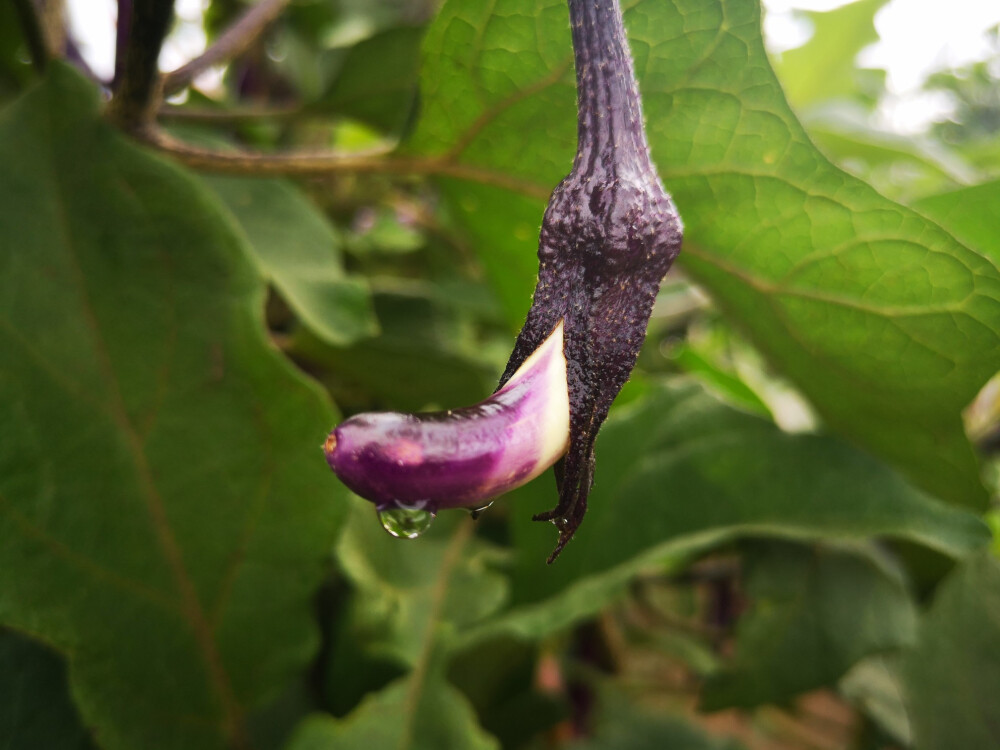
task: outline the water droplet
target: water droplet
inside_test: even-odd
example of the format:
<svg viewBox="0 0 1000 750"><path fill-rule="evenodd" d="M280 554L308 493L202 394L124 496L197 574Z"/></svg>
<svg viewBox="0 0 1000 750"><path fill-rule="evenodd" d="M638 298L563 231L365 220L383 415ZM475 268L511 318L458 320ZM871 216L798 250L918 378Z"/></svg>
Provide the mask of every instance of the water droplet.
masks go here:
<svg viewBox="0 0 1000 750"><path fill-rule="evenodd" d="M469 509L470 514L473 520L477 520L479 516L482 512L486 510L492 505L494 501L492 500L483 505L475 508Z"/></svg>
<svg viewBox="0 0 1000 750"><path fill-rule="evenodd" d="M427 531L436 515L434 511L426 509L426 501L412 504L413 505L399 504L392 506L386 506L377 510L378 517L382 525L389 534L398 538L413 539L418 537Z"/></svg>

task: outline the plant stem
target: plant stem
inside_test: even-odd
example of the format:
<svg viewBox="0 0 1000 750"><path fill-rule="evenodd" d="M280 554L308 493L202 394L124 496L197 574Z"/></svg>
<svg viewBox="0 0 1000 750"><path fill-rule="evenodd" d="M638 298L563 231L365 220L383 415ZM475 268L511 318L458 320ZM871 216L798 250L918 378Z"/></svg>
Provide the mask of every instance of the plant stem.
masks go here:
<svg viewBox="0 0 1000 750"><path fill-rule="evenodd" d="M123 52L120 65L116 62L120 75L114 97L108 109L108 116L123 129L129 132L138 133L148 129L153 121L159 98L159 77L157 64L160 50L173 16L173 0L138 0L131 4L131 12L118 29L119 34L126 33L124 45L120 41L117 48Z"/></svg>
<svg viewBox="0 0 1000 750"><path fill-rule="evenodd" d="M278 120L285 121L309 116L300 105L261 107L239 107L228 109L216 109L205 107L197 108L165 105L159 108L157 115L160 120L178 120L219 124L236 123L252 120Z"/></svg>
<svg viewBox="0 0 1000 750"><path fill-rule="evenodd" d="M168 96L183 90L201 73L213 66L241 55L255 42L264 31L280 14L291 0L262 0L250 8L231 26L222 33L204 53L176 70L166 75L164 79L163 92Z"/></svg>
<svg viewBox="0 0 1000 750"><path fill-rule="evenodd" d="M648 165L648 146L645 138L639 93L618 0L569 0L569 4L577 82L578 116L578 150L574 168L587 166L596 171L613 164L617 168Z"/></svg>
<svg viewBox="0 0 1000 750"><path fill-rule="evenodd" d="M218 151L193 147L177 140L156 128L148 128L136 134L147 144L169 154L188 166L197 169L231 174L313 176L327 176L335 174L360 174L435 175L459 178L503 188L544 201L552 191L543 186L505 174L439 157L389 157L390 148L343 154L329 151L303 151L286 153L264 154L241 151Z"/></svg>
<svg viewBox="0 0 1000 750"><path fill-rule="evenodd" d="M24 38L27 45L33 66L40 72L45 72L50 55L41 22L32 0L13 0L14 7L17 14Z"/></svg>

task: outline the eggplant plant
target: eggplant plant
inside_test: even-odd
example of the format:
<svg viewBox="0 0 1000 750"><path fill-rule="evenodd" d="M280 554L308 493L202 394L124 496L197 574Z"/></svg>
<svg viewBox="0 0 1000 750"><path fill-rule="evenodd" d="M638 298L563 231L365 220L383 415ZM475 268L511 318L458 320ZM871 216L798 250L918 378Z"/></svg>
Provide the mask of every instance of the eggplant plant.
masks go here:
<svg viewBox="0 0 1000 750"><path fill-rule="evenodd" d="M681 220L651 161L637 85L618 0L569 0L577 89L577 149L571 172L554 189L543 217L538 249L539 269L533 301L495 395L478 406L439 415L357 415L332 433L325 447L329 465L348 486L374 503L391 533L397 516L419 511L422 528L439 508L477 505L532 479L555 461L559 500L552 510L535 515L534 520L553 522L560 533L549 562L553 562L581 524L594 478L594 452L597 435L616 396L627 381L638 356L661 281L681 249ZM533 399L509 403L511 388L522 389L538 364L523 371L531 357L553 345L562 352L562 361L547 357L555 379L564 375L569 404L568 439L549 438L549 424L563 426L564 396L553 392L548 379ZM529 425L521 412L538 411ZM552 445L565 446L566 456L552 452Z"/></svg>
<svg viewBox="0 0 1000 750"><path fill-rule="evenodd" d="M766 50L759 0L379 0L207 0L175 10L173 0L118 0L117 24L91 0L0 2L0 748L143 750L503 749L665 747L718 750L760 745L992 750L1000 745L994 707L1000 690L1000 571L996 543L1000 279L996 137L989 129L991 66L954 73L955 118L977 117L926 150L918 138L843 131L844 118L825 120L849 94L857 53L874 35L875 0L814 15L816 37L778 58ZM207 47L170 71L179 51L203 33ZM118 44L81 34L104 22ZM854 95L855 110L873 106L871 89ZM507 506L470 519L502 494ZM553 466L557 483L530 481ZM722 724L701 715L730 708Z"/></svg>

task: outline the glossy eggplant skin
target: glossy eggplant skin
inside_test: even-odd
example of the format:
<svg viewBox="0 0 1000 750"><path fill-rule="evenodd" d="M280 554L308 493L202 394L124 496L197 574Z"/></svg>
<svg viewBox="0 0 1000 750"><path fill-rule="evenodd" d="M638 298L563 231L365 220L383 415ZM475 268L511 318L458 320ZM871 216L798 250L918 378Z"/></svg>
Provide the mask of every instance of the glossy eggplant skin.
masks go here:
<svg viewBox="0 0 1000 750"><path fill-rule="evenodd" d="M539 244L539 274L532 304L500 384L504 385L559 321L563 319L570 405L570 445L566 457L555 466L560 498L555 508L534 518L555 523L560 532L557 547L548 560L552 563L582 521L593 479L595 439L613 401L629 377L645 338L647 325L661 281L681 249L682 229L680 218L651 161L644 130L640 100L618 0L569 0L578 92L578 148L571 173L555 188L544 215Z"/></svg>
<svg viewBox="0 0 1000 750"><path fill-rule="evenodd" d="M568 445L569 413L561 321L556 323L549 335L500 390L484 402L467 408L421 414L381 413L361 414L345 421L332 431L323 448L329 465L346 486L381 509L418 505L432 512L453 507L476 508L537 476L563 455Z"/></svg>

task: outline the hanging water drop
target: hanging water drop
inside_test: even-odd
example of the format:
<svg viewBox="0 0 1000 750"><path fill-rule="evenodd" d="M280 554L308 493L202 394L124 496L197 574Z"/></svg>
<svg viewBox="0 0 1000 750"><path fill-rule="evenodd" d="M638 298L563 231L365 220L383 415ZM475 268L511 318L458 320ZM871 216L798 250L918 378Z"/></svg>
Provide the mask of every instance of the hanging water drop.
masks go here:
<svg viewBox="0 0 1000 750"><path fill-rule="evenodd" d="M378 517L384 529L391 535L397 538L414 539L426 532L435 517L435 512L426 508L426 501L410 505L400 504L382 507L377 510Z"/></svg>

